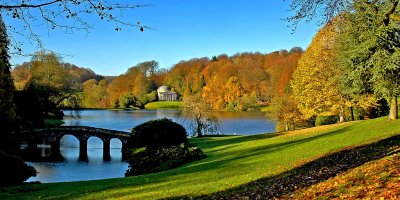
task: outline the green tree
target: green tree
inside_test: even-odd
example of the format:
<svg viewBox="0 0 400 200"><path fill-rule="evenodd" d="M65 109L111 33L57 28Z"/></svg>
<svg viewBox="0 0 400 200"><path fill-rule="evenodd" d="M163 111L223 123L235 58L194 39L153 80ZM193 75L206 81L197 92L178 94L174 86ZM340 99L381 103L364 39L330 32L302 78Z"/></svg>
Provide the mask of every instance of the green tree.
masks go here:
<svg viewBox="0 0 400 200"><path fill-rule="evenodd" d="M80 84L76 84L76 82L67 72L62 66L61 58L52 52L48 53L44 52L38 52L32 57L31 66L31 70L32 76L30 79L29 83L34 89L37 93L42 104L43 109L46 116L52 116L61 117L62 113L59 108L68 105L69 107L78 108L80 107L80 98L77 92L81 90Z"/></svg>
<svg viewBox="0 0 400 200"><path fill-rule="evenodd" d="M351 10L351 5L362 3L365 9L366 8L372 5L378 5L382 6L379 10L381 18L385 23L389 23L390 20L400 21L400 15L398 11L399 0L377 0L373 1L363 0L323 0L325 1L317 0L292 0L290 6L291 10L295 14L292 16L287 18L288 21L293 23L293 25L297 25L299 21L303 20L310 21L316 18L323 19L322 22L327 22L334 18L340 13Z"/></svg>
<svg viewBox="0 0 400 200"><path fill-rule="evenodd" d="M3 139L1 141L0 148L4 150L9 142L4 136L6 135L10 136L12 131L14 127L16 117L15 106L13 102L14 98L14 92L15 90L12 78L11 78L9 57L8 50L9 40L8 40L6 28L0 14L0 131L3 135Z"/></svg>
<svg viewBox="0 0 400 200"><path fill-rule="evenodd" d="M107 84L108 86L107 80L103 79L98 82L94 79L90 79L83 83L83 106L87 108L105 108L109 107L109 102L107 92Z"/></svg>
<svg viewBox="0 0 400 200"><path fill-rule="evenodd" d="M400 42L399 38L400 32L400 22L393 16L398 13L397 6L399 1L389 1L385 3L363 1L359 0L354 2L348 11L342 15L343 21L340 25L340 33L338 37L338 61L346 70L346 79L352 89L351 94L364 94L373 93L379 98L386 98L390 104L390 110L389 119L398 119L397 98L400 94Z"/></svg>
<svg viewBox="0 0 400 200"><path fill-rule="evenodd" d="M67 84L67 80L66 71L62 67L60 59L55 53L37 52L32 58L32 64L31 68L32 72L32 83L38 86L42 87L46 90L50 91L51 90L59 90L66 89Z"/></svg>

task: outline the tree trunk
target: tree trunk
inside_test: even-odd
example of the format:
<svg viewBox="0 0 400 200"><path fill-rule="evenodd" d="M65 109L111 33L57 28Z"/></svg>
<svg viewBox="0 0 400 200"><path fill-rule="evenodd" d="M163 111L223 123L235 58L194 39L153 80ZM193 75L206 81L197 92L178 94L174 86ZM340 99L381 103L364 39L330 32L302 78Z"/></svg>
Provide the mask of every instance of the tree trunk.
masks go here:
<svg viewBox="0 0 400 200"><path fill-rule="evenodd" d="M343 109L342 110L339 114L339 123L343 123L345 121Z"/></svg>
<svg viewBox="0 0 400 200"><path fill-rule="evenodd" d="M351 118L352 121L355 121L354 110L353 111L353 106L350 106Z"/></svg>
<svg viewBox="0 0 400 200"><path fill-rule="evenodd" d="M394 97L391 99L390 106L389 120L394 120L398 119L398 112L397 97Z"/></svg>
<svg viewBox="0 0 400 200"><path fill-rule="evenodd" d="M285 122L285 132L287 132L289 130L288 123L289 122Z"/></svg>
<svg viewBox="0 0 400 200"><path fill-rule="evenodd" d="M199 117L196 118L197 128L197 137L202 137L203 136L202 132L202 128L203 124L202 125L201 118Z"/></svg>

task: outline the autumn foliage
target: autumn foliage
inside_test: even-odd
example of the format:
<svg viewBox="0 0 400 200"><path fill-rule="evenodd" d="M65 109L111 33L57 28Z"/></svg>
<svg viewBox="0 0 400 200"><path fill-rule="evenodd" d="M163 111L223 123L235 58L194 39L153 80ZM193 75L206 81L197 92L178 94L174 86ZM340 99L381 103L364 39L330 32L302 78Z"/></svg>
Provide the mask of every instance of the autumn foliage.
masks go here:
<svg viewBox="0 0 400 200"><path fill-rule="evenodd" d="M301 190L297 191L293 194L291 194L289 199L365 199L400 199L400 179L399 181L400 173L400 154L396 154L391 156L378 160L366 164L323 182Z"/></svg>
<svg viewBox="0 0 400 200"><path fill-rule="evenodd" d="M59 84L59 88L66 88L73 85L77 92L81 92L81 106L87 108L123 108L136 107L143 108L146 103L158 100L156 90L160 86L165 85L178 94L179 100L183 100L187 97L196 94L201 94L203 101L211 105L214 110L256 110L258 102L271 102L273 97L280 96L284 94L302 52L301 48L296 47L289 51L283 50L267 54L255 53L244 53L228 56L223 54L212 58L196 58L186 61L181 61L168 70L160 68L156 61L151 61L140 63L128 69L125 73L115 77L104 77L96 74L89 69L81 68L68 63L57 63L57 68L51 67L50 63L41 63L46 66L37 68L34 61L25 63L14 68L12 73L17 89L24 89L28 83L34 80L41 80L46 81L46 74L43 70L50 69L55 69L53 78L60 78L64 81L52 82ZM40 69L44 72L38 71Z"/></svg>

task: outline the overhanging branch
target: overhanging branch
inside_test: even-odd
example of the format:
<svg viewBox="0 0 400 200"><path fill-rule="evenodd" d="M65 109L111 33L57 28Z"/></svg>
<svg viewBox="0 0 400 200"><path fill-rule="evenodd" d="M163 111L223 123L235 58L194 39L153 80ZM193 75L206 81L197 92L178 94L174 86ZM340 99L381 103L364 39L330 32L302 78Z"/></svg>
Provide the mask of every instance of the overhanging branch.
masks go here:
<svg viewBox="0 0 400 200"><path fill-rule="evenodd" d="M39 4L24 4L24 3L17 5L0 5L0 9L6 9L23 8L38 8L54 4L58 2L60 2L63 0L55 0L50 2Z"/></svg>

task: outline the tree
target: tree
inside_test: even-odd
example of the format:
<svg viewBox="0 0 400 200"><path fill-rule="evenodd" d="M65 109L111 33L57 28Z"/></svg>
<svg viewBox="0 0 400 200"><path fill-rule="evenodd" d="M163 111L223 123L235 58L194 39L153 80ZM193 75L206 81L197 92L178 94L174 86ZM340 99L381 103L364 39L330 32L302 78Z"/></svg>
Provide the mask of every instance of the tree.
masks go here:
<svg viewBox="0 0 400 200"><path fill-rule="evenodd" d="M293 94L286 94L283 96L275 97L273 100L274 107L273 105L274 110L267 112L267 116L273 119L277 122L276 129L277 132L284 131L295 130L297 126L298 127L305 122L303 114L298 110L297 104L298 104L293 97Z"/></svg>
<svg viewBox="0 0 400 200"><path fill-rule="evenodd" d="M216 75L203 87L202 94L203 100L207 103L211 105L212 109L216 110L220 110L224 109L225 103L224 98L224 94L221 90L221 86L222 84L220 80L219 79L218 75Z"/></svg>
<svg viewBox="0 0 400 200"><path fill-rule="evenodd" d="M322 29L321 29L313 39L310 45L300 59L297 67L294 73L291 83L293 90L293 96L298 105L299 110L303 113L306 118L310 118L319 115L325 116L330 115L340 115L340 121L343 122L346 105L348 101L341 90L341 82L339 78L341 73L341 69L335 65L334 55L335 55L334 49L335 25L334 23L329 23Z"/></svg>
<svg viewBox="0 0 400 200"><path fill-rule="evenodd" d="M14 90L15 90L12 78L11 78L9 57L8 50L9 41L7 36L7 32L4 24L0 15L0 123L0 132L3 138L1 141L0 148L4 150L8 150L8 144L11 144L5 136L11 136L12 130L13 132L16 116L14 101Z"/></svg>
<svg viewBox="0 0 400 200"><path fill-rule="evenodd" d="M156 82L159 77L158 72L158 62L154 61L146 61L138 64L130 68L126 73L119 76L113 79L109 85L107 91L109 95L110 101L111 106L115 107L122 106L135 106L140 108L144 108L144 105L150 101L155 100L153 91L157 88ZM120 100L125 102L119 102Z"/></svg>
<svg viewBox="0 0 400 200"><path fill-rule="evenodd" d="M98 18L99 20L115 24L115 30L120 31L122 26L130 26L139 28L140 31L151 28L140 24L140 22L133 22L126 19L130 18L123 15L132 15L132 11L136 8L150 6L150 5L127 3L121 3L117 0L22 0L0 0L0 11L2 12L3 16L18 22L8 26L9 34L13 35L14 34L23 35L30 39L30 42L36 43L39 47L43 48L43 46L39 34L36 32L44 26L50 30L57 29L61 29L69 33L83 30L88 32L94 27L91 23L93 16ZM16 40L15 45L16 50L20 53L22 52L22 43Z"/></svg>
<svg viewBox="0 0 400 200"><path fill-rule="evenodd" d="M181 144L187 144L188 140L187 135L185 128L181 125L177 123L172 121L171 119L164 118L162 119L158 119L149 121L141 124L133 128L132 131L131 137L129 142L132 147L137 148L145 147L149 149L155 149L159 147L166 146L177 146Z"/></svg>
<svg viewBox="0 0 400 200"><path fill-rule="evenodd" d="M322 18L322 23L330 21L333 17L337 16L342 10L346 9L346 7L351 0L327 0L323 1L319 0L293 0L290 5L291 12L295 12L293 16L287 18L288 21L293 23L293 25L297 25L299 21L303 20L310 21L315 18Z"/></svg>
<svg viewBox="0 0 400 200"><path fill-rule="evenodd" d="M51 90L58 90L67 89L67 84L68 78L66 75L66 71L62 68L61 63L61 58L56 55L56 54L52 52L48 53L42 52L37 52L32 58L32 83L38 86L42 87L46 90L50 91Z"/></svg>
<svg viewBox="0 0 400 200"><path fill-rule="evenodd" d="M210 62L208 58L196 58L186 61L182 61L172 67L166 75L165 80L165 84L170 86L175 89L176 92L181 95L188 89L193 93L196 93L201 91L203 87L205 82L204 77L202 73L206 65Z"/></svg>
<svg viewBox="0 0 400 200"><path fill-rule="evenodd" d="M399 0L372 1L362 0L342 0L338 1L334 0L323 1L313 0L296 0L291 2L291 7L295 14L287 19L295 24L303 19L310 20L321 14L324 14L324 21L328 21L340 13L342 18L346 19L344 25L347 29L341 31L348 35L341 39L344 45L340 48L344 51L342 58L349 61L345 65L353 68L353 70L349 70L349 75L355 80L355 84L359 85L370 86L375 94L382 97L390 98L391 106L389 119L397 119L397 101L398 93L397 80L398 56L398 30L400 21L399 6ZM361 77L367 77L377 83L371 85L367 79ZM361 89L367 91L366 87L355 87L357 91ZM351 58L347 57L351 54L356 55ZM343 39L348 36L348 40ZM384 61L389 59L389 62ZM358 76L360 79L356 80Z"/></svg>
<svg viewBox="0 0 400 200"><path fill-rule="evenodd" d="M234 110L237 105L238 107L239 102L238 102L241 97L243 96L244 90L237 77L235 76L231 76L226 83L224 88L226 92L225 93L224 98L226 103L227 101L228 105L228 109L230 109Z"/></svg>
<svg viewBox="0 0 400 200"><path fill-rule="evenodd" d="M94 79L90 79L83 83L83 89L84 93L83 98L83 106L87 108L105 108L109 107L109 102L107 92L107 86L108 84L106 80L104 79L98 82Z"/></svg>
<svg viewBox="0 0 400 200"><path fill-rule="evenodd" d="M323 0L325 1L317 0L293 0L290 5L291 10L295 14L292 16L287 18L288 21L293 23L293 25L297 25L299 21L304 20L309 21L316 18L322 18L322 24L331 20L339 14L350 9L352 5L361 3L365 8L372 5L381 5L380 14L381 21L388 25L391 20L400 21L400 15L398 11L399 0L379 0L375 1L359 0Z"/></svg>
<svg viewBox="0 0 400 200"><path fill-rule="evenodd" d="M12 77L14 81L15 86L17 90L23 90L29 82L32 75L30 68L30 63L26 62L24 62L24 63L15 67L14 68L11 72Z"/></svg>
<svg viewBox="0 0 400 200"><path fill-rule="evenodd" d="M201 137L205 135L214 133L218 130L219 126L219 121L217 116L213 112L212 114L212 109L210 105L204 102L202 98L200 93L185 97L183 102L184 114L191 119L192 123L193 131L193 136Z"/></svg>
<svg viewBox="0 0 400 200"><path fill-rule="evenodd" d="M346 13L342 14L343 22L340 27L340 34L338 38L338 58L339 62L347 71L347 81L353 89L352 94L364 94L373 93L379 98L386 98L390 103L390 110L389 119L398 119L397 98L400 94L400 21L396 18L398 11L398 5L399 1L385 1L385 3L362 1L355 1Z"/></svg>
<svg viewBox="0 0 400 200"><path fill-rule="evenodd" d="M52 52L49 53L40 51L42 52L36 52L30 63L31 76L28 82L29 86L34 90L39 98L46 117L61 117L62 113L59 108L64 106L75 108L80 108L80 98L77 92L81 90L81 84L79 84L68 74L66 69L62 67L62 63L61 58Z"/></svg>

